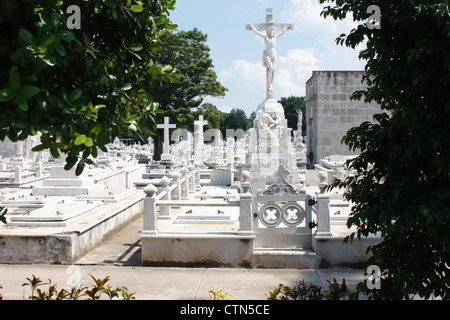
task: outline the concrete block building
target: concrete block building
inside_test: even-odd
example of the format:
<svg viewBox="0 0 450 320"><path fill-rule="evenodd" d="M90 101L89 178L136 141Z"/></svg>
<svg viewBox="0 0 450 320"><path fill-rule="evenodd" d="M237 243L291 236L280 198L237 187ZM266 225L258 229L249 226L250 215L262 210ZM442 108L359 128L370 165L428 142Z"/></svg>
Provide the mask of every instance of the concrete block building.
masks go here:
<svg viewBox="0 0 450 320"><path fill-rule="evenodd" d="M313 73L306 83L306 109L307 131L307 167L313 169L320 159L332 155L355 155L345 144L341 144L342 138L350 128L355 127L365 121L373 121L372 116L377 113L380 113L380 106L375 103L366 103L363 101L354 101L350 100L351 95L358 90L362 90L367 86L361 81L365 71L313 71Z"/></svg>

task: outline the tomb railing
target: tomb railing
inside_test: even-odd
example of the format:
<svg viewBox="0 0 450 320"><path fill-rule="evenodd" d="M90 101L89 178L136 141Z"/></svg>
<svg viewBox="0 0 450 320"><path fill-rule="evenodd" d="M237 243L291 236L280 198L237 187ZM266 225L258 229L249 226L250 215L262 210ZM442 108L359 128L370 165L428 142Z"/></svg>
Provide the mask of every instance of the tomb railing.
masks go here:
<svg viewBox="0 0 450 320"><path fill-rule="evenodd" d="M304 188L296 188L288 182L286 178L290 173L281 165L278 171L273 178L274 183L267 186L266 190L255 195L248 192L249 186L248 178L241 183L243 190L240 197L240 218L239 216L240 227L239 232L242 234L251 234L262 235L267 238L268 235L276 235L311 236L314 228L315 230L314 236L331 236L330 225L330 202L329 195L323 192L323 188L321 188L321 192L314 198L307 194ZM261 243L266 243L270 240L266 240Z"/></svg>

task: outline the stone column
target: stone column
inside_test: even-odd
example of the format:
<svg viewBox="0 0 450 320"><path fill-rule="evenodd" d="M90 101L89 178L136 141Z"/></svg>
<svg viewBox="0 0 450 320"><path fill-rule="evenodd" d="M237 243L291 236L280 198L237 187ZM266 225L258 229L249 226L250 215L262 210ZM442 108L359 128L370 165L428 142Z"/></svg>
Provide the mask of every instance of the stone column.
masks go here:
<svg viewBox="0 0 450 320"><path fill-rule="evenodd" d="M38 178L42 177L43 173L43 165L41 161L40 161L36 163L36 178Z"/></svg>
<svg viewBox="0 0 450 320"><path fill-rule="evenodd" d="M175 171L171 176L172 181L171 182L171 186L173 185L177 185L176 186L172 191L172 195L171 196L173 200L181 200L181 186L180 179L181 175L179 172Z"/></svg>
<svg viewBox="0 0 450 320"><path fill-rule="evenodd" d="M171 181L168 177L164 176L164 177L160 179L160 192L165 192L165 195L161 197L161 200L171 200L171 194L170 190L169 185ZM171 207L169 206L159 206L159 213L158 218L161 219L170 219L171 217Z"/></svg>
<svg viewBox="0 0 450 320"><path fill-rule="evenodd" d="M146 196L143 201L144 201L143 229L140 235L158 235L157 225L157 221L156 212L157 214L156 205L156 193L157 189L153 184L149 184L144 189Z"/></svg>
<svg viewBox="0 0 450 320"><path fill-rule="evenodd" d="M14 182L17 183L21 183L22 178L21 174L22 176L22 168L20 166L16 166L14 169Z"/></svg>
<svg viewBox="0 0 450 320"><path fill-rule="evenodd" d="M318 185L320 189L320 193L317 196L317 230L315 234L317 236L332 236L331 230L330 221L330 199L329 194L325 193L324 189L327 185L326 180L326 176L327 178L326 172L321 171L319 174L319 179L320 181Z"/></svg>
<svg viewBox="0 0 450 320"><path fill-rule="evenodd" d="M195 171L195 189L196 191L200 191L201 187L200 180L200 166L198 162L199 161L194 161Z"/></svg>
<svg viewBox="0 0 450 320"><path fill-rule="evenodd" d="M331 230L330 223L330 209L329 211L330 200L329 195L325 194L318 194L317 199L317 230L315 234L317 236L332 236Z"/></svg>
<svg viewBox="0 0 450 320"><path fill-rule="evenodd" d="M246 170L243 170L241 174L241 190L243 193L247 193L251 185L250 179L251 177L250 173Z"/></svg>
<svg viewBox="0 0 450 320"><path fill-rule="evenodd" d="M189 198L189 189L188 172L187 168L183 167L180 171L181 175L182 173L181 182L181 200L188 200Z"/></svg>
<svg viewBox="0 0 450 320"><path fill-rule="evenodd" d="M189 170L188 174L189 188L189 193L195 193L195 167L193 164L189 164L187 167L188 171Z"/></svg>
<svg viewBox="0 0 450 320"><path fill-rule="evenodd" d="M240 225L238 233L241 234L253 234L252 227L252 212L251 208L252 198L252 194L248 192L246 193L242 193L240 196L240 206L239 223Z"/></svg>

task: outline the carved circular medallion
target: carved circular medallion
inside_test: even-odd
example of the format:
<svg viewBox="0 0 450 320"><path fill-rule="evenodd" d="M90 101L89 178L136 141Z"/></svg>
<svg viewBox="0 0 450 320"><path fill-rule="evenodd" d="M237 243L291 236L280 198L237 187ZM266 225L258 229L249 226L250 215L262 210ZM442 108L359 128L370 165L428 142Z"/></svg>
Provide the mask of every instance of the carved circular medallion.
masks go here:
<svg viewBox="0 0 450 320"><path fill-rule="evenodd" d="M280 207L278 205L274 204L265 204L260 210L258 215L261 222L261 223L267 227L272 228L270 227L275 227L281 223L282 217L282 211Z"/></svg>
<svg viewBox="0 0 450 320"><path fill-rule="evenodd" d="M287 203L283 208L281 218L282 216L282 220L288 227L293 227L297 226L301 224L305 218L305 211L298 203L292 202L291 203Z"/></svg>

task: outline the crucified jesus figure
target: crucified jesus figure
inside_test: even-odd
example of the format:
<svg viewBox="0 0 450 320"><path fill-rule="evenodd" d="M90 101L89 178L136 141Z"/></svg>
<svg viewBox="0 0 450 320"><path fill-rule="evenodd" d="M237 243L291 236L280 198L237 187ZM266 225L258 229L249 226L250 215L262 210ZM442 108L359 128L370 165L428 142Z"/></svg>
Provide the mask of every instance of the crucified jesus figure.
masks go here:
<svg viewBox="0 0 450 320"><path fill-rule="evenodd" d="M268 8L267 13L267 22L264 24L246 24L247 30L252 30L256 34L264 39L266 48L263 53L263 64L267 71L266 87L267 91L267 99L273 99L273 80L274 78L277 60L277 54L275 48L276 39L282 35L289 30L293 30L293 24L277 24L273 23L273 11Z"/></svg>

